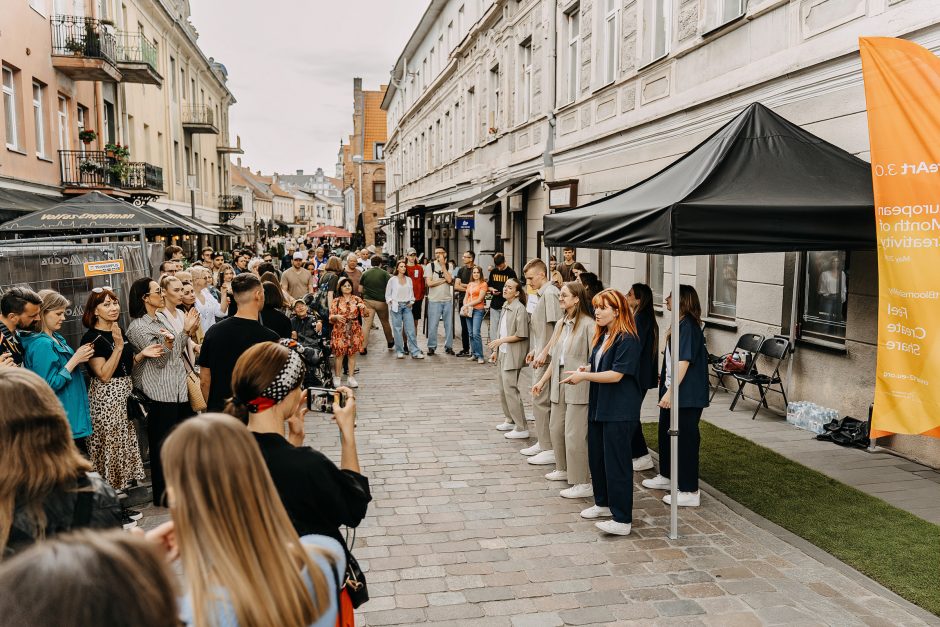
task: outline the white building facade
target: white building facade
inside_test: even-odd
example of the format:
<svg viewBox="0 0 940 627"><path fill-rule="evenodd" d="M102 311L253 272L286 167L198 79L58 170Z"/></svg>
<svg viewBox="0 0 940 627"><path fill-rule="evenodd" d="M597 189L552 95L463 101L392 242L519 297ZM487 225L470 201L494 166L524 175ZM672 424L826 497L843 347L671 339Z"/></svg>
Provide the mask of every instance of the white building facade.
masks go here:
<svg viewBox="0 0 940 627"><path fill-rule="evenodd" d="M758 101L805 129L863 159L869 159L867 121L857 37L886 36L908 38L936 52L940 47L940 3L928 0L433 0L395 64L383 107L388 113L389 138L385 148L388 171L387 234L393 251L411 245L425 252L443 244L454 259L466 248L481 254L484 268L493 252L502 251L518 273L528 257L543 256L542 217L548 212L548 184L576 185L578 205L618 191L655 173L683 155L752 102ZM741 333L786 334L796 324L798 341L789 388L790 400L809 400L864 420L873 397L876 347L877 267L875 253L803 253L798 274L795 253L685 257L680 264L681 280L697 287L706 317L710 352L727 352ZM650 284L659 300L671 280L671 262L651 254L582 250L577 257L608 286L626 290L636 281ZM897 436L882 443L919 460L940 465L938 441L914 436ZM823 273L834 264L841 269L842 312L823 314L819 298ZM794 286L800 296L792 320L791 309Z"/></svg>

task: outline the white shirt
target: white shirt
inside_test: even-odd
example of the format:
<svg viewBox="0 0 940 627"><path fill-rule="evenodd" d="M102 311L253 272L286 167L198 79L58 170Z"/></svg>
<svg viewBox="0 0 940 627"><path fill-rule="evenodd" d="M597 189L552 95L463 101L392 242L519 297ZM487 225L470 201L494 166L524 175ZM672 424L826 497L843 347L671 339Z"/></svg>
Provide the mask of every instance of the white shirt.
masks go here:
<svg viewBox="0 0 940 627"><path fill-rule="evenodd" d="M222 317L225 315L222 311L219 301L217 301L208 288L204 288L201 293L205 300L205 303L200 303L198 297L195 302L195 306L200 315L202 329L204 333L215 323L217 317Z"/></svg>
<svg viewBox="0 0 940 627"><path fill-rule="evenodd" d="M503 314L500 318L498 332L500 338L508 337L507 320L508 316ZM499 346L499 353L508 353L509 348L508 344L504 343Z"/></svg>
<svg viewBox="0 0 940 627"><path fill-rule="evenodd" d="M563 326L559 358L559 364L561 368L565 366L564 356L568 346L571 337L574 321L565 319Z"/></svg>
<svg viewBox="0 0 940 627"><path fill-rule="evenodd" d="M393 276L388 282L386 286L385 299L389 306L391 312L398 312L400 304L411 305L415 300L412 280L406 276L404 285L400 282L397 276Z"/></svg>
<svg viewBox="0 0 940 627"><path fill-rule="evenodd" d="M671 388L672 368L672 364L670 347L671 341L667 345L665 351L665 367L666 375L665 388Z"/></svg>
<svg viewBox="0 0 940 627"><path fill-rule="evenodd" d="M846 284L845 273L830 269L820 274L818 286L818 294L825 296L829 296L840 295L843 302L846 300Z"/></svg>
<svg viewBox="0 0 940 627"><path fill-rule="evenodd" d="M594 365L593 371L597 372L599 371L600 363L603 355L605 351L605 346L608 339L609 334L605 334L601 340L600 346L595 356Z"/></svg>

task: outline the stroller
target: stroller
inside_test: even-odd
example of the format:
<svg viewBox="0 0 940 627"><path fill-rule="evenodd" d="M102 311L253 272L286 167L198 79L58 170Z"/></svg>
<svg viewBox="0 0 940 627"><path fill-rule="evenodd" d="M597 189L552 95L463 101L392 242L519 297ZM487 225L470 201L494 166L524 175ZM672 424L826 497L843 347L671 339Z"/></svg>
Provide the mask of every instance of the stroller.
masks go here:
<svg viewBox="0 0 940 627"><path fill-rule="evenodd" d="M302 341L292 340L281 340L285 345L298 353L306 364L306 373L304 381L304 387L332 387L332 374L329 353L329 340L321 337L313 339L304 337Z"/></svg>

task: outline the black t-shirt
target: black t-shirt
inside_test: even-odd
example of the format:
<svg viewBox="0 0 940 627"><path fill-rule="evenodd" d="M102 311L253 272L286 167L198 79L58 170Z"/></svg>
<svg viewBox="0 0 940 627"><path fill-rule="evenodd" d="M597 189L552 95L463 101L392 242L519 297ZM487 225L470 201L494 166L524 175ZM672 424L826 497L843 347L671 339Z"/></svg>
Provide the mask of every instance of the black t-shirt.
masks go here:
<svg viewBox="0 0 940 627"><path fill-rule="evenodd" d="M231 317L213 325L206 333L197 364L210 369L211 377L209 396L207 400L208 411L223 411L227 399L231 397L231 379L233 370L238 359L247 349L256 344L267 341L277 342L280 338L275 332L263 326L258 321ZM253 399L242 399L248 401Z"/></svg>
<svg viewBox="0 0 940 627"><path fill-rule="evenodd" d="M464 265L457 271L457 277L461 282L462 286L465 287L471 282L472 268ZM458 303L462 305L466 295L466 291L456 291L458 298Z"/></svg>
<svg viewBox="0 0 940 627"><path fill-rule="evenodd" d="M279 434L271 433L253 433L282 502L299 536L314 534L326 535L344 542L339 530L340 525L355 527L364 519L371 496L368 479L359 473L339 468L325 455L309 447L295 447Z"/></svg>
<svg viewBox="0 0 940 627"><path fill-rule="evenodd" d="M261 322L265 327L277 333L281 339L291 339L292 328L289 318L277 308L263 308L260 316Z"/></svg>
<svg viewBox="0 0 940 627"><path fill-rule="evenodd" d="M492 296L490 307L496 310L501 310L505 302L502 291L506 281L510 279L518 280L516 273L508 264L505 269L494 268L491 273L488 283L488 288L495 289L498 291Z"/></svg>
<svg viewBox="0 0 940 627"><path fill-rule="evenodd" d="M87 331L81 338L81 344L92 343L94 348L93 358L103 358L106 360L111 357L114 349L114 343L112 333L93 328ZM116 378L131 376L133 368L133 363L135 352L134 348L130 341L126 340L126 334L124 334L122 328L122 333L125 337L125 342L120 360L117 368L112 376Z"/></svg>

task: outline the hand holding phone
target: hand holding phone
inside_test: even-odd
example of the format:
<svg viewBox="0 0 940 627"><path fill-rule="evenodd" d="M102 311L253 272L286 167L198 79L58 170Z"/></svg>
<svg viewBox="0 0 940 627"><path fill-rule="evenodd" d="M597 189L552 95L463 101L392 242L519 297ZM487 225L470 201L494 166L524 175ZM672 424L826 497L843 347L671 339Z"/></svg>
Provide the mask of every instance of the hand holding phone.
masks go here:
<svg viewBox="0 0 940 627"><path fill-rule="evenodd" d="M332 413L334 402L339 404L340 407L345 407L347 399L346 393L341 391L328 388L314 387L307 388L307 407L309 411L317 411L323 413Z"/></svg>

